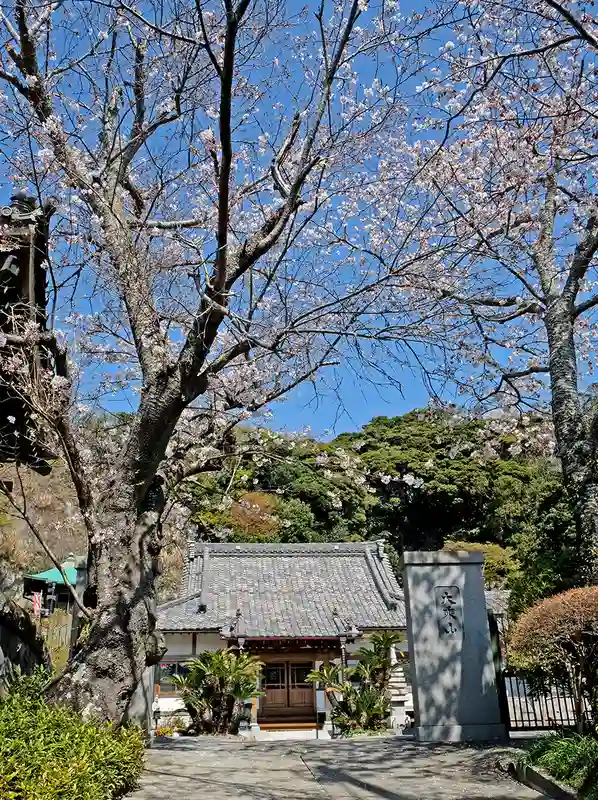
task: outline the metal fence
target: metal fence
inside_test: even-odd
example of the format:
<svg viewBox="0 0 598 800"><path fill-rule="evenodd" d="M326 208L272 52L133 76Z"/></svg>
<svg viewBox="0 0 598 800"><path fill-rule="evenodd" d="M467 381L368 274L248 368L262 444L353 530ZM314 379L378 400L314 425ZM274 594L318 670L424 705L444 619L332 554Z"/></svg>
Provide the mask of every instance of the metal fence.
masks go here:
<svg viewBox="0 0 598 800"><path fill-rule="evenodd" d="M510 730L526 731L574 728L576 724L576 717L573 699L564 687L554 686L547 693L539 695L532 695L529 688L521 678L504 672L502 676L503 690L503 705L507 713L508 718L507 723Z"/></svg>

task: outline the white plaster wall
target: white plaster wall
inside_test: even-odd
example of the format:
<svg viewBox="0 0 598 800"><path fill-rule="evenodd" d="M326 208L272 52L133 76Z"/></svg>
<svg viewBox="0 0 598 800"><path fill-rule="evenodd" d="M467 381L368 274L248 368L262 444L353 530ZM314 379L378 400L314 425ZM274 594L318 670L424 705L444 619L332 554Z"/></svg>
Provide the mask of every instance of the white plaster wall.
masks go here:
<svg viewBox="0 0 598 800"><path fill-rule="evenodd" d="M167 650L162 659L163 663L173 659L180 660L181 657L192 657L193 634L189 633L165 633L165 642ZM207 651L214 651L223 648L226 644L219 634L215 633L198 633L197 637L196 654Z"/></svg>
<svg viewBox="0 0 598 800"><path fill-rule="evenodd" d="M174 696L159 696L158 700L161 716L173 715L179 713L186 714L184 705L180 697Z"/></svg>
<svg viewBox="0 0 598 800"><path fill-rule="evenodd" d="M370 646L371 635L367 633L352 642L348 642L346 645L346 651L348 659L361 648Z"/></svg>
<svg viewBox="0 0 598 800"><path fill-rule="evenodd" d="M226 641L217 633L200 633L197 637L197 654L208 651L215 651L224 648L226 645Z"/></svg>
<svg viewBox="0 0 598 800"><path fill-rule="evenodd" d="M165 643L167 650L162 659L163 662L170 660L172 657L185 656L191 656L192 652L192 634L184 633L165 633Z"/></svg>

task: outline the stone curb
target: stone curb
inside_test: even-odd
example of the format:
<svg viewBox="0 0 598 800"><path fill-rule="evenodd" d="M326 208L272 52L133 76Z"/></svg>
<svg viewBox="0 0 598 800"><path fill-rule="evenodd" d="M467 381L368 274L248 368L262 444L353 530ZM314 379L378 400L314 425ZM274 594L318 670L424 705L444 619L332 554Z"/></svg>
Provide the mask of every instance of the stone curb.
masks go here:
<svg viewBox="0 0 598 800"><path fill-rule="evenodd" d="M574 790L559 783L545 773L540 771L534 767L521 761L509 763L508 771L517 780L530 788L555 800L579 800L579 796Z"/></svg>

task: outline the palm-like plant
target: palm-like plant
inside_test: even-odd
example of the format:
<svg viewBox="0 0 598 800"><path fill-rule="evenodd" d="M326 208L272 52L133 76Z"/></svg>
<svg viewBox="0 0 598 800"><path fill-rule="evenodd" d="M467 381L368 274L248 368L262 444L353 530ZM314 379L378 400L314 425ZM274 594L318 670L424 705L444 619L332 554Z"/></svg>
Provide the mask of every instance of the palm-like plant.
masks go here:
<svg viewBox="0 0 598 800"><path fill-rule="evenodd" d="M393 673L400 666L391 660L391 648L403 641L402 634L389 631L382 631L371 635L371 648L361 647L357 654L359 661L356 672L362 682L384 691L388 689L389 683Z"/></svg>
<svg viewBox="0 0 598 800"><path fill-rule="evenodd" d="M228 648L212 652L205 652L188 663L188 674L184 676L175 676L174 682L180 692L195 729L204 732L225 733L233 727L236 718L235 711L240 702L261 695L256 688L262 665L258 657Z"/></svg>
<svg viewBox="0 0 598 800"><path fill-rule="evenodd" d="M387 695L374 686L362 685L358 687L348 684L343 693L342 699L332 708L332 719L335 725L345 734L358 731L373 731L385 729L390 711L390 702Z"/></svg>
<svg viewBox="0 0 598 800"><path fill-rule="evenodd" d="M325 691L329 693L332 692L342 692L345 683L341 676L341 669L340 665L328 663L323 663L319 669L311 671L305 680L310 683L322 684ZM351 674L352 670L345 670L345 673L350 672Z"/></svg>
<svg viewBox="0 0 598 800"><path fill-rule="evenodd" d="M318 670L313 670L306 679L310 682L322 683L332 705L332 719L344 735L357 731L379 730L385 727L390 711L390 701L388 695L388 690L390 679L397 666L391 658L391 648L402 641L402 636L397 633L385 631L371 635L371 648L362 647L357 653L359 664L353 668L345 668L343 677L340 666L332 664L325 664Z"/></svg>

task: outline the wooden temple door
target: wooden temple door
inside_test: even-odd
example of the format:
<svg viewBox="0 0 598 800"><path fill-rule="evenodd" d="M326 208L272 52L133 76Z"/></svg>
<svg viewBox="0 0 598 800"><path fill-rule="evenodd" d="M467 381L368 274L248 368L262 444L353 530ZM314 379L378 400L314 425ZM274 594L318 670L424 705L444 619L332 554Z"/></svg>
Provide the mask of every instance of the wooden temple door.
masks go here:
<svg viewBox="0 0 598 800"><path fill-rule="evenodd" d="M314 684L308 683L306 679L313 667L311 663L295 663L289 662L289 706L298 710L313 710L314 706Z"/></svg>
<svg viewBox="0 0 598 800"><path fill-rule="evenodd" d="M287 664L284 662L264 665L262 687L264 692L263 705L263 709L264 713L270 713L288 707L287 670Z"/></svg>
<svg viewBox="0 0 598 800"><path fill-rule="evenodd" d="M261 714L266 717L279 717L290 718L294 716L302 717L309 716L315 712L315 696L314 685L307 682L307 676L313 668L312 662L281 661L264 665L261 688L264 694L261 704Z"/></svg>

